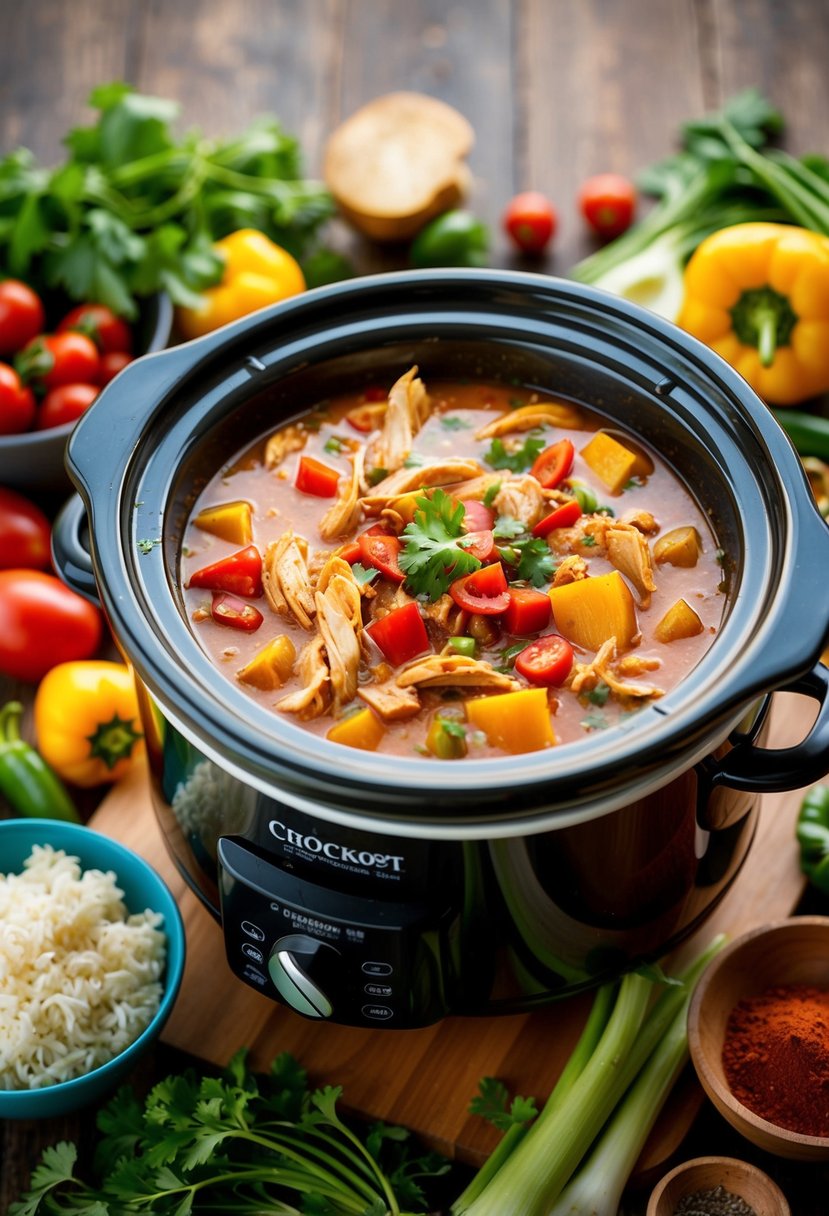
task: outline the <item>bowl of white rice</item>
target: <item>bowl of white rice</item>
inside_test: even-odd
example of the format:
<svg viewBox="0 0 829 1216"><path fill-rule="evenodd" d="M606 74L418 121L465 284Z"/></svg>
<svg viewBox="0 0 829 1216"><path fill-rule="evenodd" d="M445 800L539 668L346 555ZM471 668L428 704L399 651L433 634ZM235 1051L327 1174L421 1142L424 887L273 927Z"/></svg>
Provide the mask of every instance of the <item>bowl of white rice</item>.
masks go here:
<svg viewBox="0 0 829 1216"><path fill-rule="evenodd" d="M15 819L0 822L0 1118L49 1118L97 1101L125 1079L144 1050L158 1037L172 1009L181 984L185 951L184 927L174 896L151 866L123 845L82 825L41 819Z"/></svg>

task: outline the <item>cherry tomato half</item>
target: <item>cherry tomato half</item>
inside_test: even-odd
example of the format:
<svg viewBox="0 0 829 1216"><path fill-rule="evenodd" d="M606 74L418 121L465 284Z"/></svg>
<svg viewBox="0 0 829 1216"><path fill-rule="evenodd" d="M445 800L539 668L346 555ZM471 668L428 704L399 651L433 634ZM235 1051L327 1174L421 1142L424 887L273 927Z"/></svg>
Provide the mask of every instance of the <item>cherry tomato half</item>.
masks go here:
<svg viewBox="0 0 829 1216"><path fill-rule="evenodd" d="M520 250L525 253L536 254L543 251L555 233L557 222L557 214L551 202L542 193L535 191L528 191L516 195L507 206L502 218L502 224L505 231Z"/></svg>
<svg viewBox="0 0 829 1216"><path fill-rule="evenodd" d="M0 363L0 435L16 434L29 430L35 418L36 402L32 390L22 384L20 378L14 368L4 363Z"/></svg>
<svg viewBox="0 0 829 1216"><path fill-rule="evenodd" d="M36 426L38 430L50 429L57 426L75 422L98 395L100 390L97 385L78 383L57 386L48 392L37 412Z"/></svg>
<svg viewBox="0 0 829 1216"><path fill-rule="evenodd" d="M584 182L579 193L579 206L584 218L593 231L603 238L612 238L621 234L631 225L636 210L637 194L635 187L627 178L617 174L606 173L592 176Z"/></svg>
<svg viewBox="0 0 829 1216"><path fill-rule="evenodd" d="M101 616L97 608L67 587L54 575L31 569L13 568L0 571L0 671L12 678L33 683L38 681L53 667L60 663L90 658L98 649L102 633Z"/></svg>
<svg viewBox="0 0 829 1216"><path fill-rule="evenodd" d="M401 542L397 537L380 533L366 532L357 538L360 545L363 561L379 570L383 574L394 581L402 583L406 576L399 566L399 554L402 548Z"/></svg>
<svg viewBox="0 0 829 1216"><path fill-rule="evenodd" d="M476 500L465 499L460 502L464 509L463 525L468 532L478 532L492 529L496 518L496 513L481 502Z"/></svg>
<svg viewBox="0 0 829 1216"><path fill-rule="evenodd" d="M487 528L482 530L466 533L460 540L465 551L469 553L483 563L489 562L495 555L496 547L493 532Z"/></svg>
<svg viewBox="0 0 829 1216"><path fill-rule="evenodd" d="M15 364L22 378L47 390L66 384L81 383L92 384L96 382L99 364L99 354L94 342L84 334L73 332L41 335L26 345L15 360Z"/></svg>
<svg viewBox="0 0 829 1216"><path fill-rule="evenodd" d="M569 674L573 663L573 649L565 639L556 634L548 634L533 641L516 657L514 666L516 671L533 684L548 686L560 686Z"/></svg>
<svg viewBox="0 0 829 1216"><path fill-rule="evenodd" d="M500 562L495 562L459 579L455 580L449 587L449 594L458 606L474 614L487 615L500 615L508 608L510 601L505 573Z"/></svg>
<svg viewBox="0 0 829 1216"><path fill-rule="evenodd" d="M545 489L553 489L567 476L572 468L575 454L574 444L568 439L562 439L543 450L532 465L531 473Z"/></svg>
<svg viewBox="0 0 829 1216"><path fill-rule="evenodd" d="M18 351L43 330L45 323L45 315L42 303L37 294L25 283L14 279L6 279L0 282L0 354L9 355Z"/></svg>
<svg viewBox="0 0 829 1216"><path fill-rule="evenodd" d="M48 519L38 506L17 492L0 486L0 568L48 569L51 560L50 547L51 527Z"/></svg>
<svg viewBox="0 0 829 1216"><path fill-rule="evenodd" d="M92 339L98 349L102 354L114 352L132 353L133 339L132 331L128 323L118 316L107 306L95 303L87 303L76 306L61 320L57 327L57 333L77 331Z"/></svg>
<svg viewBox="0 0 829 1216"><path fill-rule="evenodd" d="M256 545L250 545L234 553L196 571L189 577L188 586L216 591L249 598L258 598L263 594L262 573L262 559Z"/></svg>

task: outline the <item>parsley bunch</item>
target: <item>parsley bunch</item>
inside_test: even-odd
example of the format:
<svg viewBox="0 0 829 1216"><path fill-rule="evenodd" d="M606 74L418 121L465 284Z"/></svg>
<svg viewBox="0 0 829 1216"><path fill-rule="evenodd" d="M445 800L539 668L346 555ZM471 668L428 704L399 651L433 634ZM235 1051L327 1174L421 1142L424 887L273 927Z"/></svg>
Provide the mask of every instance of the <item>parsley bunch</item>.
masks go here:
<svg viewBox="0 0 829 1216"><path fill-rule="evenodd" d="M480 568L481 562L464 548L464 507L438 487L430 497L419 495L413 521L407 525L402 534L407 541L406 547L399 555L399 566L406 574L406 582L414 594L427 596L430 601L437 600L455 579L469 574Z"/></svg>
<svg viewBox="0 0 829 1216"><path fill-rule="evenodd" d="M418 1179L447 1172L450 1165L436 1155L412 1156L406 1130L377 1123L369 1128L364 1141L340 1118L335 1108L341 1089L328 1086L311 1094L305 1073L288 1053L278 1056L268 1075L253 1075L240 1051L220 1077L199 1078L191 1071L169 1077L150 1091L143 1108L130 1088L123 1088L99 1114L98 1125L103 1135L96 1152L97 1184L88 1184L76 1174L76 1147L66 1141L47 1149L33 1173L30 1192L10 1208L10 1216L44 1214L98 1216L127 1211L187 1216L192 1212L262 1213L283 1216L401 1216L401 1203L411 1211L424 1212L427 1206Z"/></svg>
<svg viewBox="0 0 829 1216"><path fill-rule="evenodd" d="M61 289L72 299L105 303L121 316L136 318L138 298L165 289L176 304L195 305L199 291L219 281L223 267L211 248L213 241L241 227L258 228L301 260L310 283L342 275L316 243L318 226L333 212L331 197L321 183L302 179L298 144L273 119L261 118L240 135L227 140L208 140L195 131L176 139L171 128L179 109L173 101L138 94L128 85L116 81L93 90L89 104L100 112L94 125L72 129L64 140L69 153L64 163L52 171L39 165L30 151L20 148L0 160L0 269L40 289Z"/></svg>

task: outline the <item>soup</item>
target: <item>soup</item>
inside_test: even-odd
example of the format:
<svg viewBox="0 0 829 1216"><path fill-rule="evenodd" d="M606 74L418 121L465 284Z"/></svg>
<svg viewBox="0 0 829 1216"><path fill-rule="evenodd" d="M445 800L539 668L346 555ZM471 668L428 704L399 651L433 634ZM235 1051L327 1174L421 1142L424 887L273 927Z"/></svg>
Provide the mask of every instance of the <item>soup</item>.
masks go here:
<svg viewBox="0 0 829 1216"><path fill-rule="evenodd" d="M697 663L716 635L724 605L720 551L700 505L659 455L585 406L525 388L477 382L424 382L412 367L393 384L328 399L239 454L205 486L187 526L181 572L186 608L197 637L219 671L271 709L344 746L452 760L501 756L573 743L662 698Z"/></svg>

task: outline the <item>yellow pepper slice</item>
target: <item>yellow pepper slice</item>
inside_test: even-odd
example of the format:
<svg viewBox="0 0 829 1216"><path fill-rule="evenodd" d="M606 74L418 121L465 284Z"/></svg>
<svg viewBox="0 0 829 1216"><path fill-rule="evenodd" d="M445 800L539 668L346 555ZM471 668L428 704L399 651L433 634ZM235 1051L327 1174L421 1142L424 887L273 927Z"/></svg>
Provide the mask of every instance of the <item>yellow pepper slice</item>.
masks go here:
<svg viewBox="0 0 829 1216"><path fill-rule="evenodd" d="M780 405L795 404L829 389L829 258L829 239L806 229L772 223L746 223L724 229L703 240L690 260L684 275L685 296L677 323L707 344L730 363L765 400Z"/></svg>
<svg viewBox="0 0 829 1216"><path fill-rule="evenodd" d="M204 508L193 520L194 525L200 529L237 545L246 546L250 544L252 539L252 510L250 502L239 500Z"/></svg>
<svg viewBox="0 0 829 1216"><path fill-rule="evenodd" d="M326 739L358 749L371 751L376 750L385 732L384 725L368 707L343 719L327 732Z"/></svg>
<svg viewBox="0 0 829 1216"><path fill-rule="evenodd" d="M203 292L199 307L181 307L176 311L177 326L184 338L189 339L201 336L252 312L302 292L306 285L302 270L293 256L256 229L240 229L215 243L214 248L224 261L225 267L222 280L218 285Z"/></svg>
<svg viewBox="0 0 829 1216"><path fill-rule="evenodd" d="M271 691L282 686L290 677L296 656L296 650L292 641L287 635L280 635L270 640L237 674L237 679L261 690Z"/></svg>
<svg viewBox="0 0 829 1216"><path fill-rule="evenodd" d="M481 697L465 701L466 714L470 723L485 733L490 744L512 754L527 753L555 745L557 741L552 726L546 690L542 688L536 688Z"/></svg>
<svg viewBox="0 0 829 1216"><path fill-rule="evenodd" d="M124 664L101 660L60 663L49 671L38 686L34 706L34 719L38 749L45 760L66 781L85 788L119 780L145 750L132 672Z"/></svg>

